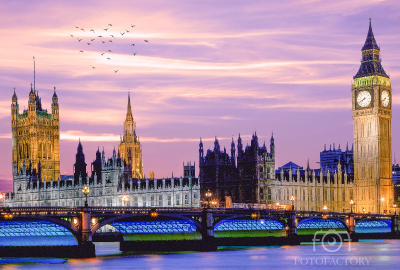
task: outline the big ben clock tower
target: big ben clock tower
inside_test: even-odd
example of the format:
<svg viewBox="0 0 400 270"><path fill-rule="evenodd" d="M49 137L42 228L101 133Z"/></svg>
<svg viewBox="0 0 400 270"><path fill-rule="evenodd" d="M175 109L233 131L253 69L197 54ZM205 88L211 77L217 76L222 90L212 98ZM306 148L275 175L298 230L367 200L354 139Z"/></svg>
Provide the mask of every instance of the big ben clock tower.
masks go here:
<svg viewBox="0 0 400 270"><path fill-rule="evenodd" d="M361 65L357 73L353 78L354 80L352 88L352 109L353 125L354 147L354 179L356 190L354 195L355 203L355 208L357 212L376 213L389 213L394 202L394 187L392 182L391 131L392 103L392 91L388 76L385 72L381 64L380 53L380 49L374 37L370 20L368 35L362 50L362 56Z"/></svg>

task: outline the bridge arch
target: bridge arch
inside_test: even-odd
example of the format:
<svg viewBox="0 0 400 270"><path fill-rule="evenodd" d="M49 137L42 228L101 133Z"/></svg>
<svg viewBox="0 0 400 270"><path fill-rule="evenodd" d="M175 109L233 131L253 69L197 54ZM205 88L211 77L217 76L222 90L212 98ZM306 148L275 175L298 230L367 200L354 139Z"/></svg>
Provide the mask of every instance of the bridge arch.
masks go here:
<svg viewBox="0 0 400 270"><path fill-rule="evenodd" d="M17 244L24 246L28 245L33 246L58 245L63 242L66 246L73 245L78 245L80 241L81 237L79 230L70 226L70 223L66 221L47 217L37 217L33 218L27 218L21 219L21 218L3 221L0 221L0 243L5 246L11 245L12 246ZM6 239L11 238L13 239Z"/></svg>
<svg viewBox="0 0 400 270"><path fill-rule="evenodd" d="M115 222L131 218L142 217L149 217L149 215L148 214L128 213L127 214L119 215L106 218L95 224L91 229L93 233L97 231L98 229L107 224L112 224L110 223ZM168 214L158 213L158 217L175 218L173 219L180 220L184 220L188 221L193 222L196 227L197 231L201 232L203 228L201 224L196 220L185 216L184 215L174 214Z"/></svg>
<svg viewBox="0 0 400 270"><path fill-rule="evenodd" d="M308 231L311 233L314 231L326 229L339 229L337 230L343 229L347 231L345 232L349 232L349 227L343 219L335 217L324 218L320 217L307 217L300 220L297 225L297 233L301 232L301 230Z"/></svg>
<svg viewBox="0 0 400 270"><path fill-rule="evenodd" d="M356 220L355 231L357 233L390 233L392 230L392 222L391 220L377 219L372 219L374 220L368 219L359 219L361 220Z"/></svg>

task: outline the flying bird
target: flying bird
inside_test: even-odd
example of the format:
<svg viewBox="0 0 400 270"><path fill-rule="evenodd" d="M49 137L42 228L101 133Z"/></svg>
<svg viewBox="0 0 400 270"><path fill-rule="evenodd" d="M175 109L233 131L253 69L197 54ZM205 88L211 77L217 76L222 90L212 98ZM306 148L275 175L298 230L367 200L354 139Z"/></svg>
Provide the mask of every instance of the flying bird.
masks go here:
<svg viewBox="0 0 400 270"><path fill-rule="evenodd" d="M114 42L111 40L107 41L110 42Z"/></svg>
<svg viewBox="0 0 400 270"><path fill-rule="evenodd" d="M94 69L96 68L94 66L90 66Z"/></svg>
<svg viewBox="0 0 400 270"><path fill-rule="evenodd" d="M122 32L121 35L124 35L126 33Z"/></svg>
<svg viewBox="0 0 400 270"><path fill-rule="evenodd" d="M72 36L74 35L70 34L71 37L74 37Z"/></svg>
<svg viewBox="0 0 400 270"><path fill-rule="evenodd" d="M131 46L136 46L133 44L131 44Z"/></svg>
<svg viewBox="0 0 400 270"><path fill-rule="evenodd" d="M77 38L79 42L83 39L81 39Z"/></svg>
<svg viewBox="0 0 400 270"><path fill-rule="evenodd" d="M119 72L117 71L119 70L114 70L115 73Z"/></svg>
<svg viewBox="0 0 400 270"><path fill-rule="evenodd" d="M90 45L92 43L87 43L87 45Z"/></svg>
<svg viewBox="0 0 400 270"><path fill-rule="evenodd" d="M135 56L137 52L132 54L134 55Z"/></svg>
<svg viewBox="0 0 400 270"><path fill-rule="evenodd" d="M148 43L150 41L147 40L145 40L143 41Z"/></svg>
<svg viewBox="0 0 400 270"><path fill-rule="evenodd" d="M106 42L101 40L103 44L104 43Z"/></svg>
<svg viewBox="0 0 400 270"><path fill-rule="evenodd" d="M106 58L109 60L111 60L111 58Z"/></svg>
<svg viewBox="0 0 400 270"><path fill-rule="evenodd" d="M116 38L112 35L109 35L114 38Z"/></svg>
<svg viewBox="0 0 400 270"><path fill-rule="evenodd" d="M107 29L102 29L106 31L110 28L105 28Z"/></svg>
<svg viewBox="0 0 400 270"><path fill-rule="evenodd" d="M132 24L131 25L132 28L136 26Z"/></svg>
<svg viewBox="0 0 400 270"><path fill-rule="evenodd" d="M112 26L112 24L108 24L108 26Z"/></svg>
<svg viewBox="0 0 400 270"><path fill-rule="evenodd" d="M94 41L96 39L91 39L91 41Z"/></svg>
<svg viewBox="0 0 400 270"><path fill-rule="evenodd" d="M126 30L127 33L130 33L130 31Z"/></svg>
<svg viewBox="0 0 400 270"><path fill-rule="evenodd" d="M85 32L85 30L83 28L79 29Z"/></svg>
<svg viewBox="0 0 400 270"><path fill-rule="evenodd" d="M107 51L112 53L112 51L110 50Z"/></svg>
<svg viewBox="0 0 400 270"><path fill-rule="evenodd" d="M76 26L74 27L78 28L80 27Z"/></svg>
<svg viewBox="0 0 400 270"><path fill-rule="evenodd" d="M78 52L82 53L81 52L83 53L85 51L82 50Z"/></svg>
<svg viewBox="0 0 400 270"><path fill-rule="evenodd" d="M101 53L102 57L105 53Z"/></svg>
<svg viewBox="0 0 400 270"><path fill-rule="evenodd" d="M92 29L89 31L93 31L94 34L96 32Z"/></svg>
<svg viewBox="0 0 400 270"><path fill-rule="evenodd" d="M103 36L98 36L100 38Z"/></svg>

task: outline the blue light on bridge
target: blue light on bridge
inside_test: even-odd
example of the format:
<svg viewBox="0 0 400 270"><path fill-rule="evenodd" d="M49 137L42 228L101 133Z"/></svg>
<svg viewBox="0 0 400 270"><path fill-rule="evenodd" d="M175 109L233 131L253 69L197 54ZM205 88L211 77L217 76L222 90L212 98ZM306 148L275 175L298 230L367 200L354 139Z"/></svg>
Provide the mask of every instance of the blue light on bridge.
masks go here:
<svg viewBox="0 0 400 270"><path fill-rule="evenodd" d="M135 234L152 233L156 233L160 234L165 233L196 233L196 227L193 222L184 220L168 220L166 221L151 221L129 222L113 222L112 225L114 227L123 234Z"/></svg>
<svg viewBox="0 0 400 270"><path fill-rule="evenodd" d="M217 231L240 231L261 230L284 230L284 227L282 223L278 221L269 219L255 219L253 220L229 220L223 221L216 226L214 230Z"/></svg>
<svg viewBox="0 0 400 270"><path fill-rule="evenodd" d="M356 233L390 233L391 231L391 220L362 220L358 222L357 223L355 229Z"/></svg>
<svg viewBox="0 0 400 270"><path fill-rule="evenodd" d="M71 232L66 228L60 225L46 221L0 221L0 246L66 246L77 245L77 241Z"/></svg>
<svg viewBox="0 0 400 270"><path fill-rule="evenodd" d="M333 219L322 219L316 218L314 219L307 219L303 220L298 224L297 229L341 229L345 228L345 225L340 221Z"/></svg>

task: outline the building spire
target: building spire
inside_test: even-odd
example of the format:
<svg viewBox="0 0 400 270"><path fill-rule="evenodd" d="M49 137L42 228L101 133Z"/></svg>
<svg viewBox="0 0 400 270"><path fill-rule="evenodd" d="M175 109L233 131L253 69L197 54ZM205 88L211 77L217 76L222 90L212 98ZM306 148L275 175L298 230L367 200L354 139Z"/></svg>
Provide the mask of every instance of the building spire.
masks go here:
<svg viewBox="0 0 400 270"><path fill-rule="evenodd" d="M33 55L34 69L34 92L35 90L35 58Z"/></svg>
<svg viewBox="0 0 400 270"><path fill-rule="evenodd" d="M128 92L128 102L127 111L127 115L132 115L131 103L130 98L130 92Z"/></svg>

